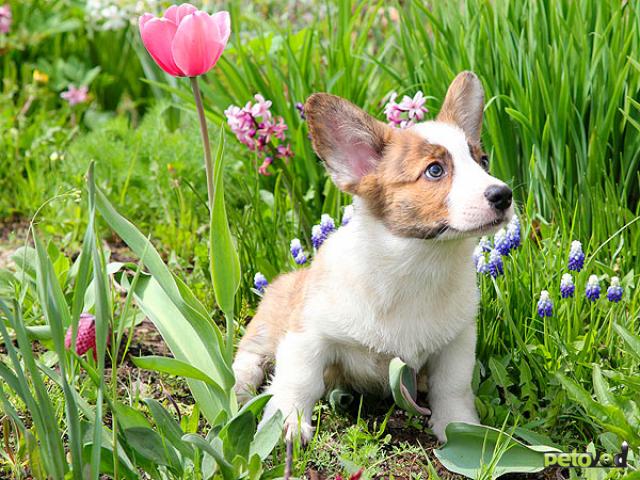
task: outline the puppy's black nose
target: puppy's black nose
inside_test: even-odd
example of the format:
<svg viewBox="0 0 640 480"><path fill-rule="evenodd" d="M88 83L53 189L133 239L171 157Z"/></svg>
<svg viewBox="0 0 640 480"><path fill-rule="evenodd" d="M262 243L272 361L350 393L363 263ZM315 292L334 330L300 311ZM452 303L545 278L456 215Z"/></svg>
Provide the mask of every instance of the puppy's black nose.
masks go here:
<svg viewBox="0 0 640 480"><path fill-rule="evenodd" d="M499 211L503 211L510 207L512 200L512 190L505 185L495 186L495 185L487 188L484 194L491 206Z"/></svg>

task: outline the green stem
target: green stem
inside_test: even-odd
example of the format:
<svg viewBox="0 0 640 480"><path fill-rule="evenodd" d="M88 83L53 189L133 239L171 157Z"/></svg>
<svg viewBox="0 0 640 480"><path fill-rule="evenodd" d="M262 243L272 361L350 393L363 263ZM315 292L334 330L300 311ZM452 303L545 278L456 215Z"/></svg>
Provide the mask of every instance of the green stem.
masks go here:
<svg viewBox="0 0 640 480"><path fill-rule="evenodd" d="M214 192L213 165L210 145L205 114L201 95L197 79L197 77L190 77L191 84L194 96L199 119L201 136L204 149L204 157L207 181L208 199L208 204L210 212L213 210Z"/></svg>
<svg viewBox="0 0 640 480"><path fill-rule="evenodd" d="M214 187L213 166L209 139L205 114L201 95L197 79L197 77L190 77L191 84L194 96L199 119L201 136L204 148L204 157L207 181L208 198L208 202L210 217L210 228L212 228L213 220ZM230 365L232 361L233 351L234 327L233 311L229 312L224 312L226 320L226 343L225 358ZM212 268L211 273L212 284L214 283L213 272ZM213 245L209 245L210 255Z"/></svg>

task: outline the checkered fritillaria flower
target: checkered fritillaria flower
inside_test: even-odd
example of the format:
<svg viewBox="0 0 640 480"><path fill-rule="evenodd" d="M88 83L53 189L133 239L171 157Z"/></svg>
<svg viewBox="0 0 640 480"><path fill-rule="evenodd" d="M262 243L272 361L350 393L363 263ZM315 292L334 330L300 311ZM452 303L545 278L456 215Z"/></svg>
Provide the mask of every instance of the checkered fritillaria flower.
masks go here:
<svg viewBox="0 0 640 480"><path fill-rule="evenodd" d="M488 262L489 272L490 275L495 278L500 275L504 274L502 255L498 250L494 248L490 253Z"/></svg>
<svg viewBox="0 0 640 480"><path fill-rule="evenodd" d="M78 355L83 355L92 348L94 360L97 360L96 331L95 316L85 312L80 315L77 329L75 350ZM72 333L72 327L70 326L67 331L65 337L65 349L71 349ZM107 335L107 342L109 338Z"/></svg>
<svg viewBox="0 0 640 480"><path fill-rule="evenodd" d="M255 276L254 277L254 286L257 291L261 293L264 293L265 288L268 286L268 282L265 276L260 272L256 272Z"/></svg>
<svg viewBox="0 0 640 480"><path fill-rule="evenodd" d="M615 276L611 278L611 284L607 290L607 299L611 302L617 303L622 299L623 289L620 285L619 277Z"/></svg>
<svg viewBox="0 0 640 480"><path fill-rule="evenodd" d="M569 270L578 272L582 269L584 265L585 255L583 251L581 242L575 239L571 244L569 256L568 268Z"/></svg>
<svg viewBox="0 0 640 480"><path fill-rule="evenodd" d="M544 290L540 292L540 297L537 304L537 309L538 315L542 318L547 317L551 317L553 313L553 304L550 298L549 291Z"/></svg>
<svg viewBox="0 0 640 480"><path fill-rule="evenodd" d="M507 238L507 234L506 229L502 228L494 235L494 249L498 251L502 255L508 255L511 248L510 240Z"/></svg>
<svg viewBox="0 0 640 480"><path fill-rule="evenodd" d="M601 293L601 289L597 275L591 275L588 280L585 292L586 297L591 301L595 301L599 298Z"/></svg>
<svg viewBox="0 0 640 480"><path fill-rule="evenodd" d="M572 275L568 273L564 273L561 279L560 286L560 292L562 298L566 298L573 297L575 292L575 286Z"/></svg>

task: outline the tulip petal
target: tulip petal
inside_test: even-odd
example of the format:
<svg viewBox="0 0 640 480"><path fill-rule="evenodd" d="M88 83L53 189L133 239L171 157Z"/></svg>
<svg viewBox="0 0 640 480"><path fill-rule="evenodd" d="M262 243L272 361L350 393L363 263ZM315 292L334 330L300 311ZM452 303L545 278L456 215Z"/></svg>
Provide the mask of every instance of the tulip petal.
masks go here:
<svg viewBox="0 0 640 480"><path fill-rule="evenodd" d="M175 63L184 74L191 77L204 74L213 67L221 55L226 43L222 43L219 30L213 18L205 12L198 11L183 18L176 32L171 49Z"/></svg>
<svg viewBox="0 0 640 480"><path fill-rule="evenodd" d="M146 19L140 30L142 40L149 53L159 66L166 72L174 76L183 76L184 74L178 67L174 61L172 54L171 46L176 34L177 26L170 20L163 18Z"/></svg>
<svg viewBox="0 0 640 480"><path fill-rule="evenodd" d="M229 38L231 29L229 12L225 11L220 11L210 16L218 28L219 42L225 47Z"/></svg>
<svg viewBox="0 0 640 480"><path fill-rule="evenodd" d="M145 14L139 17L139 25L140 31L146 23L150 20L154 18L155 18L155 16L149 13L145 13Z"/></svg>
<svg viewBox="0 0 640 480"><path fill-rule="evenodd" d="M183 18L192 13L197 11L196 7L188 3L184 3L179 6L173 5L166 10L163 16L173 21L177 25L179 25Z"/></svg>

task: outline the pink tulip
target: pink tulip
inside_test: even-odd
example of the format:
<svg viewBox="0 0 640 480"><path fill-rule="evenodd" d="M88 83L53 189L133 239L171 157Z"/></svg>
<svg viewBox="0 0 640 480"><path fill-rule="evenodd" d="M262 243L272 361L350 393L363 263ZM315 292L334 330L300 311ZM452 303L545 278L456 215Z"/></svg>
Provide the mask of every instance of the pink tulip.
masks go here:
<svg viewBox="0 0 640 480"><path fill-rule="evenodd" d="M228 11L221 11L211 15L203 11L199 11L193 5L186 3L179 6L173 5L166 10L163 17L159 18L147 13L139 18L139 27L142 40L149 53L158 65L166 72L173 76L195 77L206 73L216 64L226 45L230 34L230 19Z"/></svg>

